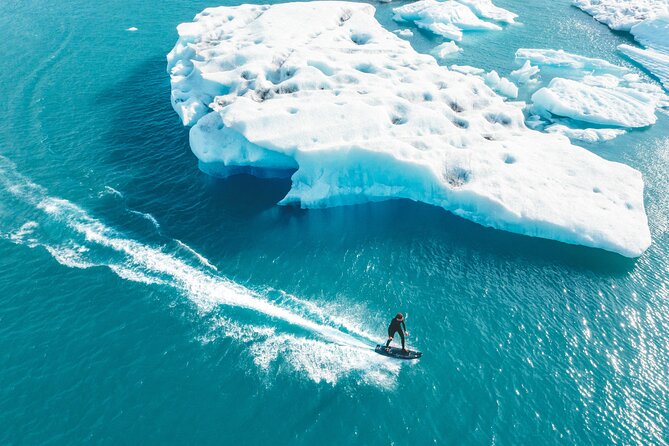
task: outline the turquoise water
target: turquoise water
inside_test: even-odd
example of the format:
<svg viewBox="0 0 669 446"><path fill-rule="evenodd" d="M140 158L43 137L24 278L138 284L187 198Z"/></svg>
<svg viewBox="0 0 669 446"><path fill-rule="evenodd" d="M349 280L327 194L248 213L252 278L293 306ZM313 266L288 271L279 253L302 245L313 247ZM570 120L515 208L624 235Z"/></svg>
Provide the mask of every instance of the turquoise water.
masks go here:
<svg viewBox="0 0 669 446"><path fill-rule="evenodd" d="M215 3L164 1L59 2L6 0L0 4L0 27L6 35L0 60L3 121L0 132L0 444L166 444L668 444L669 437L669 118L661 113L657 125L588 148L603 157L628 164L642 172L653 246L635 261L606 252L489 230L425 205L401 201L310 211L275 206L289 188L289 182L240 176L217 181L199 172L184 129L170 106L165 56L176 40L175 26ZM615 53L616 44L631 41L626 34L613 33L564 1L499 1L495 3L519 13L520 24L498 32L466 34L463 53L452 61L507 73L514 69L513 54L518 47L551 47L628 64ZM398 365L364 349L382 339L390 316L400 310L408 312L409 343L426 353L419 363ZM429 51L438 41L418 31L411 41L419 51ZM379 5L377 17L391 30L390 5Z"/></svg>

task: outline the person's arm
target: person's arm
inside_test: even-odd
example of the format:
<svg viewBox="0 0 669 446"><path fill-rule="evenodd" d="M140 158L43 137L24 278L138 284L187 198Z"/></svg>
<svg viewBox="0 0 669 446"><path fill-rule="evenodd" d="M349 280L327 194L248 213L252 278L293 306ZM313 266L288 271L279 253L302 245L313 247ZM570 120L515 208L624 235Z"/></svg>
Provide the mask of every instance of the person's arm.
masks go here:
<svg viewBox="0 0 669 446"><path fill-rule="evenodd" d="M403 321L402 319L401 324L402 324L404 333L406 334L407 330L406 327L404 319Z"/></svg>

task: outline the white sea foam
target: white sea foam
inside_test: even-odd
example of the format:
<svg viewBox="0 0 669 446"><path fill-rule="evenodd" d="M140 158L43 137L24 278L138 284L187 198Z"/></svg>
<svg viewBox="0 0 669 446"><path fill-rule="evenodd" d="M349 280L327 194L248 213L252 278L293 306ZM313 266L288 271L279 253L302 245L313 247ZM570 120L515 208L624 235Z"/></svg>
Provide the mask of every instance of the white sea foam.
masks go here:
<svg viewBox="0 0 669 446"><path fill-rule="evenodd" d="M207 258L200 254L189 246L181 241L177 239L174 240L178 245L197 258L200 263L213 270L218 272L218 268L215 265L211 264Z"/></svg>
<svg viewBox="0 0 669 446"><path fill-rule="evenodd" d="M160 229L160 225L153 215L139 211L132 210L128 210L128 212L141 217L152 223L152 224L156 229Z"/></svg>

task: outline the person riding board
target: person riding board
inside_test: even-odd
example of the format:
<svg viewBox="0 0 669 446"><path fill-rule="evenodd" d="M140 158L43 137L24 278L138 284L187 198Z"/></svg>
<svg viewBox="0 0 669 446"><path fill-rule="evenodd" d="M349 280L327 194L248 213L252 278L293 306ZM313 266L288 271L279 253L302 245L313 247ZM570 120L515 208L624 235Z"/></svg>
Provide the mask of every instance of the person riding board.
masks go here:
<svg viewBox="0 0 669 446"><path fill-rule="evenodd" d="M408 332L406 331L406 327L404 317L401 313L398 313L392 320L388 328L388 339L385 347L387 352L390 351L390 344L394 337L395 333L399 333L401 339L402 351L403 353L407 353L408 351L405 347L405 335L408 336Z"/></svg>

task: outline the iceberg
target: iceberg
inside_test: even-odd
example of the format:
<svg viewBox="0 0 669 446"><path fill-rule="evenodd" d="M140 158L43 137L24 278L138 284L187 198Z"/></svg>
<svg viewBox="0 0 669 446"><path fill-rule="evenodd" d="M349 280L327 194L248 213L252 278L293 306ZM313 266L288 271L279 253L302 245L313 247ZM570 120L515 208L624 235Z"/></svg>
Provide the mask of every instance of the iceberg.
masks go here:
<svg viewBox="0 0 669 446"><path fill-rule="evenodd" d="M545 131L551 133L558 133L567 137L571 140L576 140L590 143L594 143L606 141L613 139L621 135L626 133L626 131L621 129L598 128L575 129L559 124L553 124L545 128Z"/></svg>
<svg viewBox="0 0 669 446"><path fill-rule="evenodd" d="M625 44L618 45L618 49L629 58L643 67L653 75L661 82L665 89L669 90L669 2L661 0L574 0L573 4L591 15L597 20L607 25L613 30L628 31L634 36L635 40L646 48L642 49Z"/></svg>
<svg viewBox="0 0 669 446"><path fill-rule="evenodd" d="M526 59L522 67L518 69L511 72L509 76L519 84L525 84L536 80L534 76L538 75L540 71L539 67L531 65L531 62Z"/></svg>
<svg viewBox="0 0 669 446"><path fill-rule="evenodd" d="M539 66L549 66L573 70L578 74L582 73L597 74L608 74L620 76L630 72L627 68L618 66L601 59L587 57L567 52L562 50L525 48L521 48L516 51L515 56L516 60L523 61Z"/></svg>
<svg viewBox="0 0 669 446"><path fill-rule="evenodd" d="M453 0L440 1L436 0L421 0L393 9L394 15L393 20L400 22L412 22L418 27L449 39L457 41L461 41L463 30L502 30L499 25L481 19L468 7L463 4Z"/></svg>
<svg viewBox="0 0 669 446"><path fill-rule="evenodd" d="M657 98L632 89L610 84L595 85L591 83L559 78L554 78L547 87L542 88L532 95L534 106L558 116L565 117L589 123L633 128L649 126L656 122L655 109L658 103Z"/></svg>
<svg viewBox="0 0 669 446"><path fill-rule="evenodd" d="M454 41L448 41L441 44L434 48L430 53L438 60L442 60L446 59L450 56L459 52L463 50L456 45Z"/></svg>
<svg viewBox="0 0 669 446"><path fill-rule="evenodd" d="M619 45L618 48L621 52L634 61L642 66L661 82L665 89L669 90L669 16L662 16L654 19L648 19L633 26L630 31L636 40L647 48L643 49L624 44Z"/></svg>
<svg viewBox="0 0 669 446"><path fill-rule="evenodd" d="M662 89L653 84L639 81L639 75L631 72L628 68L616 65L601 59L591 58L570 53L561 50L520 48L516 53L517 60L543 67L551 67L557 75L548 85L535 92L531 97L534 113L550 118L554 116L565 117L592 124L632 128L644 127L654 124L657 119L655 112L665 99ZM616 134L608 132L608 136Z"/></svg>
<svg viewBox="0 0 669 446"><path fill-rule="evenodd" d="M642 174L627 165L608 161L571 143L561 135L547 134L527 129L521 109L494 93L480 77L455 71L439 65L432 56L417 53L410 44L382 27L374 18L375 9L366 3L316 2L207 8L190 23L178 25L179 39L167 57L172 91L172 106L190 130L190 145L204 172L223 176L239 172L291 177L291 188L280 204L316 208L402 198L434 205L482 225L516 233L609 250L630 257L640 256L651 242L644 206Z"/></svg>
<svg viewBox="0 0 669 446"><path fill-rule="evenodd" d="M643 49L624 44L620 44L617 48L628 57L645 68L659 80L665 89L669 91L669 53L665 53L654 50L653 48Z"/></svg>
<svg viewBox="0 0 669 446"><path fill-rule="evenodd" d="M514 99L518 97L518 87L512 82L504 77L500 77L498 73L494 69L490 72L486 73L483 77L485 84L495 91L504 96L511 99Z"/></svg>
<svg viewBox="0 0 669 446"><path fill-rule="evenodd" d="M629 31L635 25L645 20L654 18L661 15L665 15L669 14L669 3L662 0L573 0L572 4L594 17L598 21L605 24L614 30L625 31Z"/></svg>
<svg viewBox="0 0 669 446"><path fill-rule="evenodd" d="M400 22L413 22L417 27L452 40L461 41L463 31L480 30L502 30L501 26L493 22L509 24L514 22L516 14L496 6L489 0L421 0L393 9L394 15L393 20Z"/></svg>

